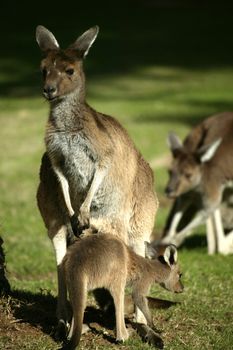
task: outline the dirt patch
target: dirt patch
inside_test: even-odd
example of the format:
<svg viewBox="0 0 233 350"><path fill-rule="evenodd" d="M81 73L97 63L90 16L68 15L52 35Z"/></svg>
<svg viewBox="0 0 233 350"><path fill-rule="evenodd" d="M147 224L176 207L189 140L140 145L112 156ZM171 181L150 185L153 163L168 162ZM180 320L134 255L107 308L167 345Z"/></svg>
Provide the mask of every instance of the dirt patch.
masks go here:
<svg viewBox="0 0 233 350"><path fill-rule="evenodd" d="M0 349L14 350L19 349L31 349L30 343L35 339L44 338L45 334L52 334L53 332L55 319L54 315L55 305L54 298L49 295L25 293L26 292L13 291L10 296L0 298ZM52 349L50 345L47 349ZM51 344L51 339L48 340Z"/></svg>
<svg viewBox="0 0 233 350"><path fill-rule="evenodd" d="M55 315L56 305L56 299L50 293L43 291L37 294L19 291L13 291L11 295L0 299L0 350L19 350L26 349L39 350L43 349L50 350L61 348L61 343L55 341L55 333L56 319ZM99 309L93 302L94 298L90 296L88 304L91 305L86 308L84 321L90 326L91 331L83 336L80 343L80 349L91 350L100 348L113 349L130 349L131 346L116 344L115 339L115 318L113 309L106 313ZM167 308L173 305L174 303L149 297L148 301L151 308ZM126 321L133 339L143 346L140 338L132 327L129 319ZM129 304L133 301L129 299Z"/></svg>

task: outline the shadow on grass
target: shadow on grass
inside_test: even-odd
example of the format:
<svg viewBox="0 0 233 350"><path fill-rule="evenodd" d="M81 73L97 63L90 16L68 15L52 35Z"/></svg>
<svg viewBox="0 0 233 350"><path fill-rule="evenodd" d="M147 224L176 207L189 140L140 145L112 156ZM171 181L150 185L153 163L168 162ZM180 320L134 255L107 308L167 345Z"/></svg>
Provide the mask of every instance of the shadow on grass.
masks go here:
<svg viewBox="0 0 233 350"><path fill-rule="evenodd" d="M48 292L34 293L17 290L13 290L10 295L13 298L11 307L14 317L24 323L28 323L33 326L41 329L45 333L53 336L56 323L56 299L50 294Z"/></svg>
<svg viewBox="0 0 233 350"><path fill-rule="evenodd" d="M196 234L191 237L188 237L182 245L180 249L193 250L197 248L200 248L207 247L206 235Z"/></svg>
<svg viewBox="0 0 233 350"><path fill-rule="evenodd" d="M17 290L13 290L10 294L11 300L11 309L14 317L22 323L27 323L34 327L41 329L43 333L50 335L55 341L55 332L57 323L56 314L56 307L57 299L51 295L48 291L41 291L41 293L34 293ZM84 323L87 323L90 327L92 333L96 334L100 334L103 338L112 343L115 343L115 337L110 335L105 334L102 328L112 331L115 327L115 317L114 308L110 307L107 311L103 311L97 307L92 306L88 306L85 311L84 318ZM149 297L148 296L149 307L153 309L166 309L176 304L176 302ZM130 302L133 302L130 297Z"/></svg>
<svg viewBox="0 0 233 350"><path fill-rule="evenodd" d="M196 99L195 101L189 101L185 102L191 112L187 112L187 115L181 114L174 115L174 113L160 115L155 113L153 114L148 113L141 116L135 118L134 120L139 124L143 123L148 124L156 124L161 122L164 123L171 124L175 123L186 124L192 127L196 125L200 122L205 118L209 117L211 115L220 113L221 112L233 111L233 102L217 100L209 102L207 101L201 101ZM192 112L196 106L203 109L204 113L196 112L198 113ZM155 99L156 101L156 96Z"/></svg>

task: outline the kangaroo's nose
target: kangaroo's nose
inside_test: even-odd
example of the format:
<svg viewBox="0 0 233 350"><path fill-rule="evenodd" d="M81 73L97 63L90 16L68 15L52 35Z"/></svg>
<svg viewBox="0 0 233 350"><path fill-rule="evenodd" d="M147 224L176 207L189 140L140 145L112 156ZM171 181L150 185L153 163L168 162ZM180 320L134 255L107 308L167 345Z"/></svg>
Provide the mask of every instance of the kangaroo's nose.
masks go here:
<svg viewBox="0 0 233 350"><path fill-rule="evenodd" d="M169 197L172 193L173 191L171 187L167 186L165 189L165 194Z"/></svg>
<svg viewBox="0 0 233 350"><path fill-rule="evenodd" d="M184 287L182 283L180 281L180 283L176 291L174 292L177 293L182 293L184 291Z"/></svg>
<svg viewBox="0 0 233 350"><path fill-rule="evenodd" d="M51 99L55 97L57 90L55 86L53 85L46 85L43 90L44 96L49 99Z"/></svg>

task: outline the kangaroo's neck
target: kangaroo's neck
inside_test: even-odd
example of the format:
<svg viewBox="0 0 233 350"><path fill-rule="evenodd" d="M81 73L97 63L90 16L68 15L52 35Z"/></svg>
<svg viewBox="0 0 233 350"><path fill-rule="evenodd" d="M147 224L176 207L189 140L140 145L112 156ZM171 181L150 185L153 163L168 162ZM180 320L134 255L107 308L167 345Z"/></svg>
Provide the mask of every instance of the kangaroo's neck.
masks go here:
<svg viewBox="0 0 233 350"><path fill-rule="evenodd" d="M151 260L137 255L133 252L131 252L130 258L131 262L130 277L131 280L142 280L145 278L151 284L154 282L161 283L165 281L169 276L170 271L169 267L161 263L160 261L156 260Z"/></svg>
<svg viewBox="0 0 233 350"><path fill-rule="evenodd" d="M151 273L153 273L154 279L157 283L161 283L168 279L170 272L170 268L166 265L157 260L149 260L150 270L151 268Z"/></svg>
<svg viewBox="0 0 233 350"><path fill-rule="evenodd" d="M76 90L65 96L61 99L57 101L52 102L50 108L49 123L53 125L57 129L63 130L82 129L84 121L88 114L87 112L88 106L85 100L84 94Z"/></svg>

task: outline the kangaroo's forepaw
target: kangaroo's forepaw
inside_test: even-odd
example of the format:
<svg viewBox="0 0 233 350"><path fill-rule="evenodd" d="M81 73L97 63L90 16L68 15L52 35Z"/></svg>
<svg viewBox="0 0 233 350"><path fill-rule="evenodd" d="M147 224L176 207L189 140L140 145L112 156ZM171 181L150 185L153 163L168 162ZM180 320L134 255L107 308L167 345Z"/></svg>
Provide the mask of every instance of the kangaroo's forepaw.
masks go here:
<svg viewBox="0 0 233 350"><path fill-rule="evenodd" d="M81 206L78 218L79 224L82 227L87 227L89 226L90 216L90 210L84 205L85 206Z"/></svg>

